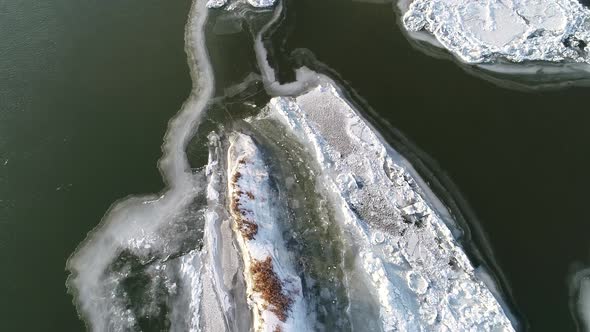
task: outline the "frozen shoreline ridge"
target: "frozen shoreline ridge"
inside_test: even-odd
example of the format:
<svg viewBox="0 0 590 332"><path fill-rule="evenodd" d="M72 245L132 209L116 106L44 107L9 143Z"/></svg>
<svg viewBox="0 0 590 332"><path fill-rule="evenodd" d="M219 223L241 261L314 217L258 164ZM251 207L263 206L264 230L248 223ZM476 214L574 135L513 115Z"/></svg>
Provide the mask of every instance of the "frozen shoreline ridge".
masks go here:
<svg viewBox="0 0 590 332"><path fill-rule="evenodd" d="M256 145L248 135L235 133L231 136L228 154L228 185L230 206L229 210L233 218L233 228L244 264L244 275L247 287L246 293L252 309L254 331L302 331L309 330L307 323L302 295L301 281L294 271L289 255L284 247L280 226L278 222L279 216L272 202L272 195L276 194L271 189L268 170Z"/></svg>
<svg viewBox="0 0 590 332"><path fill-rule="evenodd" d="M409 32L425 32L432 35L442 46L464 62L473 64L492 63L498 60L505 60L518 63L529 61L585 63L590 65L590 10L576 0L423 0L415 0L404 9L403 24Z"/></svg>
<svg viewBox="0 0 590 332"><path fill-rule="evenodd" d="M321 170L318 181L331 196L330 202L337 212L339 225L345 234L350 234L352 245L356 253L355 268L372 295L379 312L381 330L389 331L514 331L513 323L492 291L495 286L485 284L478 268L474 267L454 238L444 219L450 219L448 212L426 186L405 159L382 141L339 93L335 85L325 77L317 75L318 85L295 97L274 97L269 104L269 116L283 123L310 151Z"/></svg>

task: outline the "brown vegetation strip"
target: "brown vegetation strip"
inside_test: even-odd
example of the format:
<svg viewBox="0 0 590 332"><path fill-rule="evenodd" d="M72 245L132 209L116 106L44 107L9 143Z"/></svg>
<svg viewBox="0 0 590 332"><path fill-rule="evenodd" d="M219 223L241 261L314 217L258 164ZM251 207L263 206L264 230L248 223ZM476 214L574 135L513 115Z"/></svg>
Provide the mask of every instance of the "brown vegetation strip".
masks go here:
<svg viewBox="0 0 590 332"><path fill-rule="evenodd" d="M234 188L234 192L231 203L230 207L234 215L234 218L238 229L244 238L249 240L253 240L258 231L258 225L254 221L247 219L246 214L246 210L240 207L240 198L243 193L241 190L237 190L237 182L241 176L241 172L236 172L232 177L232 185ZM246 195L251 199L253 199L253 195Z"/></svg>
<svg viewBox="0 0 590 332"><path fill-rule="evenodd" d="M273 270L272 258L269 256L263 261L253 260L250 271L253 277L253 290L260 293L262 297L270 306L269 310L275 314L281 321L285 322L288 316L288 313L292 304L293 300L284 294L283 295L282 283Z"/></svg>

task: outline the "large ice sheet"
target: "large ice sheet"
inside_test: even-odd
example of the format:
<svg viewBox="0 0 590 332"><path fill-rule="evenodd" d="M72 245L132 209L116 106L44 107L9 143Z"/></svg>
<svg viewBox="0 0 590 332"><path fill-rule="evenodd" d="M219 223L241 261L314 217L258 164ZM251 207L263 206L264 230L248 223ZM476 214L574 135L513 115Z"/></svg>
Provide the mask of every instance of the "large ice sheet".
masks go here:
<svg viewBox="0 0 590 332"><path fill-rule="evenodd" d="M589 47L590 39L590 10L582 5L576 0L415 0L407 6L401 5L404 11L403 25L410 32L424 31L434 36L441 45L463 61L469 63L491 63L498 60L507 60L511 62L537 61L556 62L590 63Z"/></svg>
<svg viewBox="0 0 590 332"><path fill-rule="evenodd" d="M499 299L495 298L491 290L478 276L477 270L454 239L450 229L443 220L448 214L405 159L382 141L369 125L359 116L328 79L318 76L319 85L296 97L274 97L269 104L270 116L282 121L311 151L322 172L318 182L326 186L327 192L333 193L332 204L339 212L344 233L353 235L353 245L358 246L357 269L359 274L365 276L366 282L380 310L381 328L385 331L512 331L514 328Z"/></svg>

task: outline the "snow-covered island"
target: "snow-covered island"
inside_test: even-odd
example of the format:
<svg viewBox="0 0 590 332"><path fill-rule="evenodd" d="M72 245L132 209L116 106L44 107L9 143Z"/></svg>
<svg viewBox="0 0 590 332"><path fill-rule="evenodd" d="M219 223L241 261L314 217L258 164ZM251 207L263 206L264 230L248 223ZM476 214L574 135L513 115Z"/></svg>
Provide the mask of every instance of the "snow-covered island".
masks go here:
<svg viewBox="0 0 590 332"><path fill-rule="evenodd" d="M465 247L455 217L413 165L414 161L394 149L366 119L362 108L351 101L346 91L329 77L303 67L297 69L295 82L278 83L261 35L280 19L282 3L276 7L273 17L251 41L257 64L244 82L231 82L244 91L241 99L214 95L215 75L207 52L204 28L209 17L247 8L248 13L269 15L273 0L196 0L191 13L186 37L195 89L180 113L171 121L159 167L169 187L161 194L127 199L117 204L67 263L72 275L67 285L75 292L77 308L92 329L119 331L139 330L146 317L172 331L417 331L517 331L521 326L497 277ZM416 0L406 7L404 22L406 28L436 37L431 39L468 63L543 61L588 64L587 44L589 40L588 9L573 0L555 0L549 7L534 0L509 1ZM190 143L199 148L209 147L209 159L194 167L187 158ZM584 275L576 289L579 310L588 308L588 277ZM242 112L230 113L225 106L240 103ZM250 83L259 89L256 94L244 93ZM263 102L253 103L255 94L265 95ZM206 123L211 114L218 117Z"/></svg>

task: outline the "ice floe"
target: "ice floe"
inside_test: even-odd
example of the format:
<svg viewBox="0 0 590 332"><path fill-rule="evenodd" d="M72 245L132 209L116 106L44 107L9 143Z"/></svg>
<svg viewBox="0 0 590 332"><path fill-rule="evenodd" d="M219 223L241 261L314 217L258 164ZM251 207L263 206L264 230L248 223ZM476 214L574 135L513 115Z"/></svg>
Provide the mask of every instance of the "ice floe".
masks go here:
<svg viewBox="0 0 590 332"><path fill-rule="evenodd" d="M513 331L514 327L500 300L496 298L485 283L477 277L474 267L454 238L448 225L453 221L443 219L449 212L438 209L442 204L430 200L434 197L407 161L384 142L340 94L334 84L326 78L316 75L320 84L295 97L274 97L269 104L270 116L280 121L310 149L322 171L319 181L332 193L332 204L340 210L342 231L353 236L353 243L358 247L357 270L365 276L367 284L380 308L381 328L386 331Z"/></svg>
<svg viewBox="0 0 590 332"><path fill-rule="evenodd" d="M590 10L575 0L483 0L479 1L467 0L413 0L403 15L403 26L408 30L414 32L425 31L433 35L441 45L466 63L488 63L500 60L507 60L511 62L533 61L590 63L590 57L587 46L590 42Z"/></svg>

